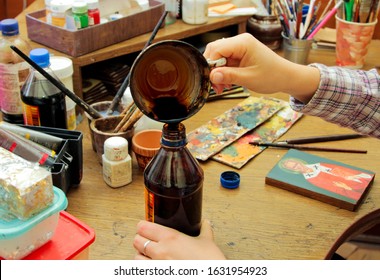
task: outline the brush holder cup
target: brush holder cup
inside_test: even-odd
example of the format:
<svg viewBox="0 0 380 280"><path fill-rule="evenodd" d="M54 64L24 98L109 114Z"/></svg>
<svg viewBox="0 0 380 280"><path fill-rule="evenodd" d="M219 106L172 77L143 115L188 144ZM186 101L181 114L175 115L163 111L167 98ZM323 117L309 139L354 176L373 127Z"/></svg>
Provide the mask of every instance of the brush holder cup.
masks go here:
<svg viewBox="0 0 380 280"><path fill-rule="evenodd" d="M166 40L151 45L141 52L131 67L130 88L132 97L136 105L145 115L154 120L166 123L179 123L193 115L202 108L209 94L211 84L209 79L210 67L207 61L198 49L187 43L181 41L171 40Z"/></svg>

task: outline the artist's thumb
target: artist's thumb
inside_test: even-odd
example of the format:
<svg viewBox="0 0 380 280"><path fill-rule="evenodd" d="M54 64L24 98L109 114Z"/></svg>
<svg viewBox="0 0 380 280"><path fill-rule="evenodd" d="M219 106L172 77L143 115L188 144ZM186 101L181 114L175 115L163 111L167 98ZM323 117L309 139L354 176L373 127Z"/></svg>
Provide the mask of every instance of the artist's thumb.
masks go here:
<svg viewBox="0 0 380 280"><path fill-rule="evenodd" d="M211 224L212 223L208 220L206 219L202 221L201 231L199 237L202 238L210 240L213 240L213 230Z"/></svg>
<svg viewBox="0 0 380 280"><path fill-rule="evenodd" d="M240 84L239 81L239 70L238 68L226 67L221 67L213 70L210 74L210 79L213 85L214 84L221 84L225 85Z"/></svg>

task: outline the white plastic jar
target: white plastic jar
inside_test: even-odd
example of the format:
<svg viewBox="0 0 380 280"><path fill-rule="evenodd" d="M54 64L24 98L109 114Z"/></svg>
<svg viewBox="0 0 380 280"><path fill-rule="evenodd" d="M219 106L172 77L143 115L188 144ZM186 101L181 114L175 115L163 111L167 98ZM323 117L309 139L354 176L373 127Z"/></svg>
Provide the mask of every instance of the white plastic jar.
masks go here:
<svg viewBox="0 0 380 280"><path fill-rule="evenodd" d="M103 178L107 185L113 188L121 187L126 185L132 182L132 159L128 152L128 142L125 138L118 136L114 136L105 140L104 145L104 153L102 156Z"/></svg>
<svg viewBox="0 0 380 280"><path fill-rule="evenodd" d="M192 24L203 24L207 22L208 20L208 0L182 0L182 19L185 23Z"/></svg>
<svg viewBox="0 0 380 280"><path fill-rule="evenodd" d="M50 56L50 67L66 88L73 92L73 77L72 79L73 71L73 65L71 59L65 57L57 56ZM76 103L70 98L67 95L65 98L66 103L67 119L67 128L70 130L76 130Z"/></svg>

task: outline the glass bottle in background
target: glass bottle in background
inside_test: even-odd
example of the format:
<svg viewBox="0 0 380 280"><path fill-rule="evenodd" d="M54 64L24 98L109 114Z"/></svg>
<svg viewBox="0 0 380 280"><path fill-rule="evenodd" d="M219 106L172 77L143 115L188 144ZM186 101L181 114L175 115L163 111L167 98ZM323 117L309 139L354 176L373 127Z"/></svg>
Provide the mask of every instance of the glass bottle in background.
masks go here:
<svg viewBox="0 0 380 280"><path fill-rule="evenodd" d="M100 23L100 16L99 5L99 1L97 0L87 0L88 12L88 25L91 26L95 25Z"/></svg>
<svg viewBox="0 0 380 280"><path fill-rule="evenodd" d="M6 19L0 22L2 33L2 37L0 37L0 106L3 120L15 124L23 124L23 111L22 102L20 96L20 90L28 76L30 67L23 59L10 48L12 44L25 53L29 53L31 49L29 45L24 39L20 37L18 22L16 19Z"/></svg>
<svg viewBox="0 0 380 280"><path fill-rule="evenodd" d="M178 230L186 234L193 236L199 235L200 231L202 211L202 198L204 174L199 164L186 147L186 133L185 126L181 123L175 123L173 124L164 124L162 133L161 147L157 154L150 162L144 171L145 193L146 220L161 224Z"/></svg>
<svg viewBox="0 0 380 280"><path fill-rule="evenodd" d="M21 98L23 103L24 113L24 125L42 126L67 129L67 120L66 111L65 94L37 71L32 68L29 75L21 90ZM46 49L42 48L32 49L30 53L30 59L32 60L56 79L60 80L49 67L50 63L50 54Z"/></svg>
<svg viewBox="0 0 380 280"><path fill-rule="evenodd" d="M79 29L88 27L89 24L88 9L87 3L83 1L77 1L79 2L74 2L72 5L72 12L76 28Z"/></svg>

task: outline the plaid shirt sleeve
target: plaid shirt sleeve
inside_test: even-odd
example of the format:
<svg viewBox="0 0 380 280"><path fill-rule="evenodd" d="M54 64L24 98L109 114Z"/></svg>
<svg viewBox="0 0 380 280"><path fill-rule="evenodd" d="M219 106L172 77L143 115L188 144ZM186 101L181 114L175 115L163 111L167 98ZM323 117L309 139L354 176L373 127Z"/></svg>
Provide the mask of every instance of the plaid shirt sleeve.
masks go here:
<svg viewBox="0 0 380 280"><path fill-rule="evenodd" d="M309 66L319 68L321 77L319 87L311 100L306 105L292 97L290 99L290 104L293 110L301 112L306 114L320 117L328 121L344 127L348 127L362 134L380 138L380 76L375 68L369 71L359 70L355 70L339 67L330 67L319 64L310 64Z"/></svg>

